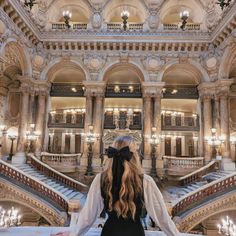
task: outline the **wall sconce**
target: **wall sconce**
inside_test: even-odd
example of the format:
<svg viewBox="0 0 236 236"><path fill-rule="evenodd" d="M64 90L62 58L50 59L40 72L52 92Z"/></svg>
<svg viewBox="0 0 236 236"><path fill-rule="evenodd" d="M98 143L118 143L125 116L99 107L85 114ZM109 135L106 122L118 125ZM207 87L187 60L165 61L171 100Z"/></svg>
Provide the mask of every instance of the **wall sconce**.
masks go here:
<svg viewBox="0 0 236 236"><path fill-rule="evenodd" d="M128 19L130 15L130 14L127 10L123 10L121 13L121 17L123 21L123 24L122 25L124 30L126 31L128 28Z"/></svg>
<svg viewBox="0 0 236 236"><path fill-rule="evenodd" d="M179 27L183 30L185 30L185 29L187 22L187 21L189 17L189 11L185 10L182 12L180 12L180 17L182 21L182 25Z"/></svg>
<svg viewBox="0 0 236 236"><path fill-rule="evenodd" d="M68 29L71 28L70 22L69 22L72 16L72 13L67 10L68 11L63 11L63 15L65 22L65 24Z"/></svg>

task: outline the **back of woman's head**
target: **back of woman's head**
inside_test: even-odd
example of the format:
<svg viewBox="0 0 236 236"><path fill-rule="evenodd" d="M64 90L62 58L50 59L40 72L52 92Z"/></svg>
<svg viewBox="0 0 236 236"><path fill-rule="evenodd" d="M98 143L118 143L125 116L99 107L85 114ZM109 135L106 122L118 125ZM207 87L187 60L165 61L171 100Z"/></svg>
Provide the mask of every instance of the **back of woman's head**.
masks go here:
<svg viewBox="0 0 236 236"><path fill-rule="evenodd" d="M108 161L107 168L103 175L103 188L107 199L109 211L115 211L119 217L127 218L131 215L133 219L135 218L136 208L135 202L137 198L142 196L143 191L142 182L142 170L138 154L137 155L136 145L132 137L128 136L120 136L114 141L112 150L110 156L108 153Z"/></svg>

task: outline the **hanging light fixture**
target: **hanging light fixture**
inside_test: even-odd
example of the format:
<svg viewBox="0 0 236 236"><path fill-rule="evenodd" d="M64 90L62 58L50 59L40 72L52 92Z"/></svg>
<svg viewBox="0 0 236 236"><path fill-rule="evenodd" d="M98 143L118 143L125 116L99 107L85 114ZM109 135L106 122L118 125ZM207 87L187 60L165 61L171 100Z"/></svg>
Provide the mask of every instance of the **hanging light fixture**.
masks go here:
<svg viewBox="0 0 236 236"><path fill-rule="evenodd" d="M123 21L123 24L122 25L124 30L127 30L128 28L128 19L130 15L130 14L127 10L123 10L121 13L121 17Z"/></svg>
<svg viewBox="0 0 236 236"><path fill-rule="evenodd" d="M230 5L231 1L232 0L217 0L217 1L216 5L217 4L222 8L220 9L224 10L224 8Z"/></svg>
<svg viewBox="0 0 236 236"><path fill-rule="evenodd" d="M185 30L185 29L187 22L187 21L189 17L189 11L185 10L181 12L180 13L180 17L182 21L182 25L179 27L183 30Z"/></svg>
<svg viewBox="0 0 236 236"><path fill-rule="evenodd" d="M29 7L30 10L32 10L32 7L36 4L37 4L36 0L28 0L30 1L26 0L24 2L24 6L27 7Z"/></svg>
<svg viewBox="0 0 236 236"><path fill-rule="evenodd" d="M68 11L63 11L63 16L65 21L64 21L66 26L68 29L71 28L70 22L71 16L72 18L72 13L71 12L67 10Z"/></svg>

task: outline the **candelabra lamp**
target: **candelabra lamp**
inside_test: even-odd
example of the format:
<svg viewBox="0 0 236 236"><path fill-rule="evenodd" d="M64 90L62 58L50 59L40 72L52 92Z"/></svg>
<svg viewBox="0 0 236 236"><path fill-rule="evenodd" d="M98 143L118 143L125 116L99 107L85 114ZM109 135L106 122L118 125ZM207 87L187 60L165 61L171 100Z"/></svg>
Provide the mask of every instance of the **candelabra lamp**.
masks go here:
<svg viewBox="0 0 236 236"><path fill-rule="evenodd" d="M35 124L30 124L30 130L26 131L26 138L28 142L28 150L26 151L30 152L34 152L34 143L36 142L40 135L40 132L38 132L34 130L35 128Z"/></svg>
<svg viewBox="0 0 236 236"><path fill-rule="evenodd" d="M225 7L229 6L231 2L231 0L217 0L217 3L215 4L217 4L221 7L222 11L223 11Z"/></svg>
<svg viewBox="0 0 236 236"><path fill-rule="evenodd" d="M222 222L221 223L217 225L218 229L218 233L226 236L235 236L236 234L236 226L232 220L227 216L226 215L226 219L222 219Z"/></svg>
<svg viewBox="0 0 236 236"><path fill-rule="evenodd" d="M179 27L183 30L185 30L188 18L189 18L189 11L185 10L184 11L180 13L180 17L182 21L182 25Z"/></svg>
<svg viewBox="0 0 236 236"><path fill-rule="evenodd" d="M88 160L87 169L85 175L88 176L92 176L93 174L92 162L93 154L93 144L99 139L99 135L94 133L93 128L93 127L91 124L89 127L89 132L85 134L84 135L86 144L87 142L88 150Z"/></svg>
<svg viewBox="0 0 236 236"><path fill-rule="evenodd" d="M121 17L123 21L123 22L122 26L124 31L126 31L128 28L128 19L130 15L130 14L127 10L123 10L121 13Z"/></svg>
<svg viewBox="0 0 236 236"><path fill-rule="evenodd" d="M160 141L159 138L156 133L156 127L152 127L152 133L150 138L149 141L151 145L151 151L152 159L151 176L153 177L157 177L156 168L156 149Z"/></svg>
<svg viewBox="0 0 236 236"><path fill-rule="evenodd" d="M65 24L68 29L72 28L71 27L70 22L71 16L72 18L72 13L71 12L67 10L68 11L63 11L63 15Z"/></svg>
<svg viewBox="0 0 236 236"><path fill-rule="evenodd" d="M9 132L8 137L11 141L11 143L10 152L7 160L10 161L11 161L14 154L13 153L14 142L17 138L19 136L15 133L10 133Z"/></svg>
<svg viewBox="0 0 236 236"><path fill-rule="evenodd" d="M224 137L223 136L219 136L219 138L216 134L216 130L217 129L213 128L211 130L212 135L210 137L206 137L206 139L208 143L212 148L214 150L216 150L216 157L219 157L220 156L219 151L219 150L221 146L224 141Z"/></svg>
<svg viewBox="0 0 236 236"><path fill-rule="evenodd" d="M24 2L24 6L27 7L29 7L30 10L32 10L32 7L36 4L37 4L36 0L28 0L30 1L26 0Z"/></svg>
<svg viewBox="0 0 236 236"><path fill-rule="evenodd" d="M10 208L12 209L6 210L0 206L0 230L2 230L6 229L10 227L13 227L21 225L21 220L22 216L20 215L19 214L18 210L17 210L13 207Z"/></svg>

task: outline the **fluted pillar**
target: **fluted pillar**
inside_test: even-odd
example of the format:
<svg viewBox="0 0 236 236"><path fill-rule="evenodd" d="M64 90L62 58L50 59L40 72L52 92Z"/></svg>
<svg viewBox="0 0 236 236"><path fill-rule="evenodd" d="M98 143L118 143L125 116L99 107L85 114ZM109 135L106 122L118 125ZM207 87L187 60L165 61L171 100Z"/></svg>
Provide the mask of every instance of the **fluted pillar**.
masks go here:
<svg viewBox="0 0 236 236"><path fill-rule="evenodd" d="M151 134L152 118L151 116L152 112L151 101L151 97L147 96L143 98L143 133L144 139L143 137L144 143L144 159L150 159L151 157L151 148L150 143L148 138L149 138Z"/></svg>
<svg viewBox="0 0 236 236"><path fill-rule="evenodd" d="M228 95L226 94L222 94L220 97L220 111L221 129L221 137L222 135L225 139L224 142L222 146L222 152L223 158L229 158L230 156L230 143L229 126L229 112Z"/></svg>
<svg viewBox="0 0 236 236"><path fill-rule="evenodd" d="M101 150L102 132L103 128L104 104L104 95L100 95L95 97L95 106L94 119L93 123L94 129L95 134L98 134L99 136L99 138L94 145L93 151L95 159L100 157Z"/></svg>
<svg viewBox="0 0 236 236"><path fill-rule="evenodd" d="M204 111L203 109L204 123L204 137L209 137L211 136L212 120L212 111L211 96L204 96L203 101ZM207 142L206 140L205 142L205 155L204 153L205 158L205 162L208 163L211 159L212 155L212 151L211 148Z"/></svg>
<svg viewBox="0 0 236 236"><path fill-rule="evenodd" d="M36 122L35 131L39 133L40 135L37 140L36 143L36 155L40 155L40 154L42 150L44 135L45 130L44 129L44 125L46 114L45 110L46 106L46 92L42 91L43 92L39 92L38 99L37 111Z"/></svg>
<svg viewBox="0 0 236 236"><path fill-rule="evenodd" d="M22 93L21 102L21 107L20 122L18 132L18 139L17 143L16 154L13 156L12 161L14 163L24 163L26 159L25 154L25 150L26 134L29 115L28 113L29 103L29 89L28 85L24 84L23 84L21 88Z"/></svg>

